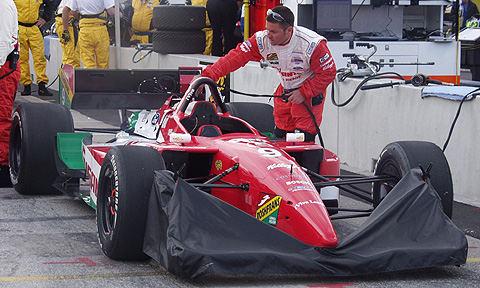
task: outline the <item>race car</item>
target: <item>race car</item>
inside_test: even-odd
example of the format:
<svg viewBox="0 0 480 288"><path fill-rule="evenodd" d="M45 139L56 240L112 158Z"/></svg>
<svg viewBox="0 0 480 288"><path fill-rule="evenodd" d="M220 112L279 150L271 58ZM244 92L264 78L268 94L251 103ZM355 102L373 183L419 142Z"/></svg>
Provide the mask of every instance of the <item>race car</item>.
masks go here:
<svg viewBox="0 0 480 288"><path fill-rule="evenodd" d="M215 82L208 78L200 77L191 83L186 92L171 95L158 110L135 111L111 141L94 143L91 133L75 133L71 112L64 105L45 103L28 103L19 105L13 113L10 143L10 174L15 190L22 194L41 194L59 191L79 197L96 210L99 242L103 251L108 257L118 260L145 259L146 231L150 228L147 219L159 209L151 207L154 192L159 171L167 174L172 183L188 183L194 190L235 208L255 221L250 227L269 227L256 229L274 229L308 246L336 250L339 241L331 220L346 217L367 216L377 209L399 182L413 168L421 168L421 182L431 183L441 204L440 215L452 216L453 190L449 167L443 152L433 143L416 141L398 142L387 145L380 155L373 176L348 178L340 175L340 160L334 153L315 143L304 142L302 133L288 133L285 139L277 139L267 132L255 128L273 125L271 106L267 104L224 102ZM372 209L364 210L338 208L340 189L372 202ZM357 183L373 183L371 193L367 196L349 186ZM193 215L192 209L202 210L202 204L193 202L179 214ZM465 260L460 257L443 257L439 263L458 264ZM173 238L160 245L165 253L178 253L167 247L179 239ZM226 208L213 211L217 218L230 217L237 212L225 213ZM466 242L459 241L453 250L461 252ZM169 266L170 254L160 261L162 265ZM175 226L168 215L161 223ZM356 212L359 214L342 216L339 212ZM192 235L197 243L202 235ZM165 267L182 275L177 268ZM183 199L181 208L188 204ZM173 213L171 206L166 213Z"/></svg>

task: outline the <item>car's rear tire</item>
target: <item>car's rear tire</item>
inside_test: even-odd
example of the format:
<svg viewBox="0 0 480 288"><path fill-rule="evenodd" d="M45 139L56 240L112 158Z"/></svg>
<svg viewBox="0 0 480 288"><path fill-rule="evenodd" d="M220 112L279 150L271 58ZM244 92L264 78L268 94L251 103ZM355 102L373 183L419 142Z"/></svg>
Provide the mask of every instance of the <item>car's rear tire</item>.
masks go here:
<svg viewBox="0 0 480 288"><path fill-rule="evenodd" d="M73 118L69 110L64 106L58 104L44 103L25 103L18 106L13 114L10 133L9 150L9 156L10 176L13 186L18 193L26 195L51 194L61 193L56 189L51 186L58 176L55 160L55 148L56 134L59 132L66 132L70 133L74 132Z"/></svg>
<svg viewBox="0 0 480 288"><path fill-rule="evenodd" d="M167 30L171 31L173 30L177 31L182 30L200 30L206 27L206 11L205 7L201 6L169 5L158 5L153 8L152 22L152 26L158 30Z"/></svg>
<svg viewBox="0 0 480 288"><path fill-rule="evenodd" d="M162 157L158 151L150 147L130 146L118 146L110 149L103 161L100 173L97 200L97 218L98 236L101 247L105 255L116 260L140 260L148 258L143 252L143 243L147 213L148 202L152 187L154 176L154 170L165 170L165 165Z"/></svg>
<svg viewBox="0 0 480 288"><path fill-rule="evenodd" d="M430 142L418 141L402 141L390 143L386 146L381 153L374 171L374 175L385 175L394 176L397 180L386 182L374 182L372 192L374 206L378 205L383 199L393 188L399 180L413 168L417 168L421 165L425 170L432 163L433 165L430 174L430 180L438 195L440 196L444 212L448 217L452 218L453 202L453 186L450 168L443 152L436 144Z"/></svg>
<svg viewBox="0 0 480 288"><path fill-rule="evenodd" d="M205 36L205 32L201 30L195 31L164 31L158 30L152 32L152 47L153 51L162 54L192 54L201 53L205 50L206 40Z"/></svg>

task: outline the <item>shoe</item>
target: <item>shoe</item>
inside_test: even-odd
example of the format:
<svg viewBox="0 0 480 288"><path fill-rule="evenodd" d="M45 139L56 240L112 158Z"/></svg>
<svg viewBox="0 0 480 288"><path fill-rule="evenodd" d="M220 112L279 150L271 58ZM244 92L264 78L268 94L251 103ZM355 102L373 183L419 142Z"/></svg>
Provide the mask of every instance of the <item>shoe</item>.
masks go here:
<svg viewBox="0 0 480 288"><path fill-rule="evenodd" d="M24 91L22 92L21 93L22 96L31 95L31 84L24 86Z"/></svg>
<svg viewBox="0 0 480 288"><path fill-rule="evenodd" d="M45 82L41 82L39 83L38 84L38 95L41 96L51 96L54 94L52 93L46 88L46 84Z"/></svg>
<svg viewBox="0 0 480 288"><path fill-rule="evenodd" d="M9 167L7 166L1 165L0 168L0 187L4 188L7 187L13 187L10 177Z"/></svg>

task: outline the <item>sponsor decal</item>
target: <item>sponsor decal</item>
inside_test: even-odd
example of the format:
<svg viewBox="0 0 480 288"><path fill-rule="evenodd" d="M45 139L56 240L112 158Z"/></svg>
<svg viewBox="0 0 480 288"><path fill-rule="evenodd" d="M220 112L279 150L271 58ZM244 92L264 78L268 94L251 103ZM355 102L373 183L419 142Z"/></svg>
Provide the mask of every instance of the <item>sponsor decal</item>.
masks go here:
<svg viewBox="0 0 480 288"><path fill-rule="evenodd" d="M221 170L223 166L223 164L221 160L216 160L215 163L215 167L217 170Z"/></svg>
<svg viewBox="0 0 480 288"><path fill-rule="evenodd" d="M258 37L256 38L257 42L257 43L259 50L263 50L264 48L263 44L262 37Z"/></svg>
<svg viewBox="0 0 480 288"><path fill-rule="evenodd" d="M333 61L329 64L324 66L323 69L324 70L326 70L332 68L332 67L334 63Z"/></svg>
<svg viewBox="0 0 480 288"><path fill-rule="evenodd" d="M324 205L323 202L316 200L310 200L306 201L299 202L293 206L297 210L301 207L305 205L315 204L318 205Z"/></svg>
<svg viewBox="0 0 480 288"><path fill-rule="evenodd" d="M152 125L156 125L158 122L160 118L160 115L161 114L157 113L152 117L151 123Z"/></svg>
<svg viewBox="0 0 480 288"><path fill-rule="evenodd" d="M269 53L271 54L267 54L267 60L279 60L278 55L275 53Z"/></svg>
<svg viewBox="0 0 480 288"><path fill-rule="evenodd" d="M247 53L251 51L251 49L250 49L252 46L251 42L249 40L245 40L240 46L240 48L243 52Z"/></svg>
<svg viewBox="0 0 480 288"><path fill-rule="evenodd" d="M297 66L296 66L291 69L295 70L303 70L303 67Z"/></svg>
<svg viewBox="0 0 480 288"><path fill-rule="evenodd" d="M294 180L292 181L287 181L286 184L287 185L302 184L307 185L311 184L307 181L299 180Z"/></svg>
<svg viewBox="0 0 480 288"><path fill-rule="evenodd" d="M267 223L271 225L276 226L278 217L278 213L280 206L282 198L281 196L275 196L275 197L264 204L256 211L256 218L263 222Z"/></svg>
<svg viewBox="0 0 480 288"><path fill-rule="evenodd" d="M279 65L279 61L269 61L269 64L274 65Z"/></svg>
<svg viewBox="0 0 480 288"><path fill-rule="evenodd" d="M298 166L294 164L277 163L275 163L268 166L267 165L267 170L270 170L278 168L287 168L289 169L298 168Z"/></svg>
<svg viewBox="0 0 480 288"><path fill-rule="evenodd" d="M298 64L303 63L303 60L301 58L293 57L291 60L292 63Z"/></svg>
<svg viewBox="0 0 480 288"><path fill-rule="evenodd" d="M260 202L257 206L259 207L263 205L264 203L265 205L265 202L271 199L271 196L267 194L264 194L263 198L261 198ZM261 194L263 194L262 192Z"/></svg>
<svg viewBox="0 0 480 288"><path fill-rule="evenodd" d="M309 47L307 51L307 55L311 55L312 54L314 49L316 45L316 43L314 42L312 42Z"/></svg>
<svg viewBox="0 0 480 288"><path fill-rule="evenodd" d="M330 56L328 52L324 55L324 56L319 59L320 63L324 63L325 61L329 59Z"/></svg>
<svg viewBox="0 0 480 288"><path fill-rule="evenodd" d="M293 178L306 178L303 175L291 174L287 175L284 175L276 178L277 181L282 179L290 177Z"/></svg>
<svg viewBox="0 0 480 288"><path fill-rule="evenodd" d="M313 189L311 187L307 186L295 186L294 188L290 188L287 190L293 192L302 190L313 191Z"/></svg>

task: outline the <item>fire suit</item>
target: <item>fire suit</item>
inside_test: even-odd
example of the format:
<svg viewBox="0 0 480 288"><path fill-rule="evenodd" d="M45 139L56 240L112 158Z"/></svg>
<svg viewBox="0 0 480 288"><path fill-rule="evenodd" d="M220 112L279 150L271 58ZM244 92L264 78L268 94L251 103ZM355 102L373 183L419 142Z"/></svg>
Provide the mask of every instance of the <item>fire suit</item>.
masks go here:
<svg viewBox="0 0 480 288"><path fill-rule="evenodd" d="M106 23L107 25L107 13L105 10L113 9L115 3L114 0L72 0L70 10L79 12L80 16L79 27L80 25L79 40L80 56L84 66L84 68L109 68L109 49L110 41Z"/></svg>
<svg viewBox="0 0 480 288"><path fill-rule="evenodd" d="M21 85L26 86L31 84L32 80L30 75L29 56L29 49L32 53L35 73L37 77L37 83L43 82L47 84L49 80L46 74L46 59L44 55L44 40L41 32L39 28L36 24L38 19L41 5L45 4L43 13L40 17L47 22L50 20L54 7L53 1L49 0L14 0L18 13L20 51L20 58L19 60L22 71L20 81Z"/></svg>
<svg viewBox="0 0 480 288"><path fill-rule="evenodd" d="M151 30L153 29L152 25L153 11L154 6L160 5L164 1L154 0L133 0L132 5L134 12L132 19L132 26L133 34L130 41L134 41L137 40L141 43L151 43Z"/></svg>
<svg viewBox="0 0 480 288"><path fill-rule="evenodd" d="M1 0L0 5L0 36L0 174L8 173L8 162L9 140L12 110L20 76L20 65L15 65L16 61L14 50L18 48L18 19L17 10L13 0ZM0 175L0 181L4 178Z"/></svg>
<svg viewBox="0 0 480 288"><path fill-rule="evenodd" d="M322 118L324 103L323 99L326 93L327 86L334 80L336 73L336 67L332 56L327 46L325 38L308 29L301 27L294 27L292 37L288 43L283 45L271 45L267 35L267 30L257 32L251 37L232 50L225 56L221 58L214 64L207 66L201 75L212 79L216 81L221 77L243 66L250 61L257 61L264 59L269 65L277 70L280 80L280 84L275 91L275 95L282 95L285 90L291 91L297 89L305 99L305 102L315 115L316 121L320 126ZM287 103L281 98L274 98L274 114L276 127L291 133L298 129L314 135L317 133L314 123L307 110L302 104Z"/></svg>
<svg viewBox="0 0 480 288"><path fill-rule="evenodd" d="M72 65L75 68L80 68L80 50L77 45L78 35L78 27L73 27L74 21L74 17L70 14L68 18L69 19L68 30L70 36L70 40L65 43L61 43L62 51L63 49L62 62L63 65L68 64ZM57 34L61 37L64 30L62 17L63 9L66 6L70 7L71 0L63 0L60 4L57 9L55 21L56 21L56 26ZM77 31L74 30L77 29Z"/></svg>

